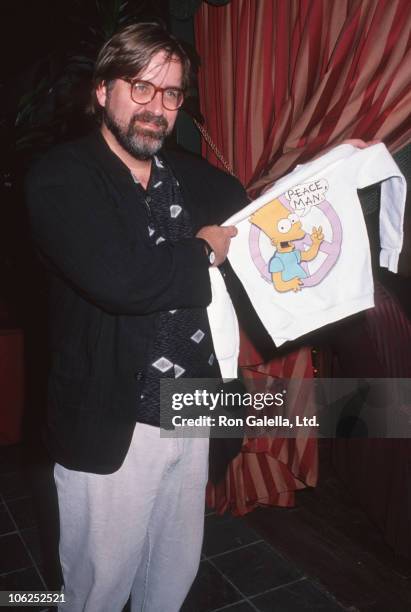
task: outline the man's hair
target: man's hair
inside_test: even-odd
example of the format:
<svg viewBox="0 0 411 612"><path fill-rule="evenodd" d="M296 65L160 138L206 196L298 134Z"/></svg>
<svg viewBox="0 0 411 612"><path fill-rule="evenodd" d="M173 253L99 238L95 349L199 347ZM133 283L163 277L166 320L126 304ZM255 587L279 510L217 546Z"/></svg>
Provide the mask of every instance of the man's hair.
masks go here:
<svg viewBox="0 0 411 612"><path fill-rule="evenodd" d="M189 57L179 41L158 23L137 23L123 28L111 37L104 45L98 55L94 68L92 94L90 105L88 111L101 121L102 109L96 97L96 89L103 81L110 90L114 80L118 78L133 78L140 74L148 65L152 59L158 52L163 51L168 62L174 55L181 62L183 70L182 87L185 91L189 87L191 68L191 63Z"/></svg>

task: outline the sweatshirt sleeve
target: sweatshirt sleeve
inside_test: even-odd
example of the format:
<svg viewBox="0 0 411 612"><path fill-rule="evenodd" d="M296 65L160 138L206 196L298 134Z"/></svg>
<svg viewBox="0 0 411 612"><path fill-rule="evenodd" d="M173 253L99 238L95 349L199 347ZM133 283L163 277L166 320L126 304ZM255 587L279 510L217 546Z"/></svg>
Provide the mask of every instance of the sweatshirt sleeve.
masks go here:
<svg viewBox="0 0 411 612"><path fill-rule="evenodd" d="M136 227L135 239L131 239L132 234L127 229L113 202L109 200L99 175L72 158L63 163L49 164L40 170L34 169L29 175L26 182L26 198L34 242L49 268L68 283L85 298L111 313L136 315L180 308L205 307L212 300L207 261L202 242L196 238L187 238L174 243L165 242L155 247L144 240Z"/></svg>
<svg viewBox="0 0 411 612"><path fill-rule="evenodd" d="M357 158L356 167L358 168L357 175L357 188L363 188L381 182L380 218L379 222L381 251L380 256L380 266L387 268L392 272L397 272L399 256L401 252L403 241L403 233L404 213L406 197L406 181L399 168L383 143L375 145L359 151L353 158Z"/></svg>

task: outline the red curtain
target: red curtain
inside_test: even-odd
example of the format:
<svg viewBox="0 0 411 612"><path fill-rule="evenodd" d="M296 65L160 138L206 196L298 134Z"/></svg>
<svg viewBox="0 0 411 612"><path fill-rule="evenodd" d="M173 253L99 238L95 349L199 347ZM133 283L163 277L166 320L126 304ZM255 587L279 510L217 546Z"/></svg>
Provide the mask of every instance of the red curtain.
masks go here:
<svg viewBox="0 0 411 612"><path fill-rule="evenodd" d="M199 79L201 105L208 131L252 197L259 195L264 188L297 164L311 159L315 154L348 138L382 139L393 152L411 141L411 13L409 0L233 0L227 5L220 8L203 3L196 17L196 43L202 62ZM214 165L220 165L213 153L204 145L203 153Z"/></svg>
<svg viewBox="0 0 411 612"><path fill-rule="evenodd" d="M295 504L295 491L306 487L316 485L318 473L317 439L298 436L294 439L284 439L272 437L244 438L241 451L231 462L224 477L216 486L210 482L207 487L207 504L219 513L229 511L235 515L244 515L259 506L274 506L289 507ZM264 379L269 385L273 377L292 378L299 380L312 377L311 350L306 347L298 351L268 363L242 369L247 389L252 393L254 389L254 381ZM295 403L306 402L305 389L300 385L295 397ZM258 354L254 350L254 358Z"/></svg>
<svg viewBox="0 0 411 612"><path fill-rule="evenodd" d="M201 107L210 135L252 197L256 197L269 185L297 165L348 138L382 139L393 152L411 141L411 13L409 0L232 0L227 6L215 7L203 2L195 21L196 43L202 62L199 78ZM317 475L317 449L315 440L244 440L242 452L229 466L225 480L216 487L208 485L207 502L221 512L229 508L234 514L243 514L261 504L290 505L294 504L294 491L307 485L315 486ZM269 376L313 376L309 349L302 350L258 367L259 373ZM242 335L241 364L258 363L258 355L248 340ZM204 143L203 154L213 165L222 166L213 153ZM294 366L303 362L304 372L295 373Z"/></svg>

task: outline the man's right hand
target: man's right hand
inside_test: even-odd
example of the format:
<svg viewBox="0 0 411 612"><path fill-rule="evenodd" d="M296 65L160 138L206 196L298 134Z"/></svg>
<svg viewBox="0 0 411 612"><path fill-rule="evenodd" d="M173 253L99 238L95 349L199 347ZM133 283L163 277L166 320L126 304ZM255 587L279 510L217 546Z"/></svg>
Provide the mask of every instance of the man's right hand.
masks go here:
<svg viewBox="0 0 411 612"><path fill-rule="evenodd" d="M222 227L215 225L210 226L205 226L198 231L196 237L206 240L214 252L215 254L215 259L214 266L218 266L223 263L226 258L230 244L231 238L237 235L238 231L235 226L230 226Z"/></svg>

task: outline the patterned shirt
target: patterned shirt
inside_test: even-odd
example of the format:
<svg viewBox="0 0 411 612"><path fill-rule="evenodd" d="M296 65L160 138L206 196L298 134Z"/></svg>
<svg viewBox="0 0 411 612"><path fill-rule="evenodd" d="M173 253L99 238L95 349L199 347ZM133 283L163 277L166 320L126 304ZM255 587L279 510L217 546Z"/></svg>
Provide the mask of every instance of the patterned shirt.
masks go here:
<svg viewBox="0 0 411 612"><path fill-rule="evenodd" d="M151 425L160 426L160 379L185 377L192 378L219 378L220 374L218 363L215 357L206 308L190 308L157 313L156 333L149 351L141 402L136 420ZM153 248L165 241L173 242L193 236L192 224L184 204L178 182L165 162L159 156L154 156L150 178L146 191L138 184L139 197L141 204L147 208L149 223L147 229Z"/></svg>

